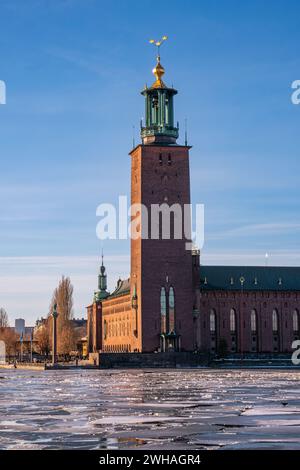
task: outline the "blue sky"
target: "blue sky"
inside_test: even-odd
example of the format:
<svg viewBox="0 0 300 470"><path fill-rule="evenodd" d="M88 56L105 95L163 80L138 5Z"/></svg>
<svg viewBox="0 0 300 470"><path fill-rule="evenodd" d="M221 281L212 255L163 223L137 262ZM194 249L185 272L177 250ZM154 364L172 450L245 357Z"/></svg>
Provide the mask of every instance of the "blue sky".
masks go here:
<svg viewBox="0 0 300 470"><path fill-rule="evenodd" d="M143 112L143 99L139 93L146 82L152 83L151 70L155 62L155 51L146 41L167 34L169 39L162 49L162 62L166 70L165 81L179 90L176 100L176 117L182 125L188 118L189 142L193 146L191 157L192 203L205 203L205 241L202 262L218 264L264 264L264 253L270 252L269 264L300 265L299 139L300 107L291 103L291 83L300 78L299 29L300 5L298 1L222 1L176 0L145 3L140 1L60 0L0 0L0 77L7 85L7 104L0 107L0 169L1 173L0 200L0 304L7 309L11 319L22 316L31 324L36 317L47 314L52 291L62 274L70 275L75 287L75 315L82 316L95 288L101 242L95 236L97 205L103 202L115 203L119 194L129 194L130 161L128 153L132 145L132 126L138 129ZM110 288L113 289L116 279L129 273L129 243L109 241L104 243Z"/></svg>

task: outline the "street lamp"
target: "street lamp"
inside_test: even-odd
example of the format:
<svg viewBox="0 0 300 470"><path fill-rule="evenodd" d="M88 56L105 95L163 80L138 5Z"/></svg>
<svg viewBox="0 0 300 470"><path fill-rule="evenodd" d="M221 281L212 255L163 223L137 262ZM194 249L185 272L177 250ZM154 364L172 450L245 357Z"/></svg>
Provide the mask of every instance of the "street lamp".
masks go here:
<svg viewBox="0 0 300 470"><path fill-rule="evenodd" d="M31 332L30 342L31 344L30 353L30 361L32 364L33 360L33 329Z"/></svg>
<svg viewBox="0 0 300 470"><path fill-rule="evenodd" d="M57 304L54 304L52 315L53 321L53 326L52 345L52 364L53 366L56 364L57 360L57 318L59 314L58 315L57 308Z"/></svg>
<svg viewBox="0 0 300 470"><path fill-rule="evenodd" d="M243 315L243 300L244 296L243 295L244 291L244 287L245 279L242 275L240 278L241 290L240 310L240 323L241 341L241 359L243 362L243 338L244 340L243 333L243 329L244 327L243 322L244 324Z"/></svg>
<svg viewBox="0 0 300 470"><path fill-rule="evenodd" d="M20 336L20 362L23 362L23 331Z"/></svg>

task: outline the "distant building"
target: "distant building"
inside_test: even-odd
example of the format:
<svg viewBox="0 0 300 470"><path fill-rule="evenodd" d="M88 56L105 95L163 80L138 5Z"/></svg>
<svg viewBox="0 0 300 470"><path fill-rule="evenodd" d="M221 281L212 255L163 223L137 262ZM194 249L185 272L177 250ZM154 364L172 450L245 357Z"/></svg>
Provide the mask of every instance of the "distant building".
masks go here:
<svg viewBox="0 0 300 470"><path fill-rule="evenodd" d="M72 319L71 321L74 328L85 328L86 330L87 324L87 320L83 318L79 319Z"/></svg>
<svg viewBox="0 0 300 470"><path fill-rule="evenodd" d="M25 334L25 320L23 319L16 319L15 322L15 332L20 335Z"/></svg>
<svg viewBox="0 0 300 470"><path fill-rule="evenodd" d="M33 333L34 329L34 327L26 327L25 320L23 319L16 319L15 322L15 329L14 327L15 333L16 333L20 336L23 336L24 340L30 338Z"/></svg>

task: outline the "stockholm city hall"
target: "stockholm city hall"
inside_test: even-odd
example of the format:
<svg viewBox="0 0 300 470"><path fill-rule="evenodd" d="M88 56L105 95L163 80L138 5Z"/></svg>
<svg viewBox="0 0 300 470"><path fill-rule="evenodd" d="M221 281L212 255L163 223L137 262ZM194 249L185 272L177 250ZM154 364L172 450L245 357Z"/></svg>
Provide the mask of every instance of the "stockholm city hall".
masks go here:
<svg viewBox="0 0 300 470"><path fill-rule="evenodd" d="M217 355L221 348L229 353L247 353L252 354L290 352L294 340L300 338L300 267L234 266L204 266L200 264L200 252L196 249L188 250L185 245L191 241L185 235L179 239L172 237L164 240L159 229L159 237L152 239L144 236L131 238L131 258L130 279L119 280L115 290L110 294L107 290L107 277L103 259L98 278L98 289L94 295L93 303L87 307L88 321L88 353L129 353L206 352ZM150 214L152 204L178 204L183 208L190 203L190 184L189 145L178 145L179 127L174 125L174 102L177 90L166 85L163 79L165 73L158 51L157 62L153 72L155 80L152 86L144 88L141 93L145 100L145 120L141 128L141 143L131 150L131 204L143 204ZM140 229L143 234L150 224L142 215ZM158 47L166 37L157 43Z"/></svg>

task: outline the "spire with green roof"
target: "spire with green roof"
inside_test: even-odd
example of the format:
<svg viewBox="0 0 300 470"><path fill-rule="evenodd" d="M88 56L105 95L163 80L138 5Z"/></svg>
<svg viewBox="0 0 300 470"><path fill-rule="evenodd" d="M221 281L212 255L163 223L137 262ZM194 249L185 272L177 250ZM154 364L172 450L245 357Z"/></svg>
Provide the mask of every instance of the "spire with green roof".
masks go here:
<svg viewBox="0 0 300 470"><path fill-rule="evenodd" d="M100 271L98 277L98 289L94 294L94 301L98 301L102 300L106 298L110 295L108 291L107 290L107 279L106 270L104 265L104 261L103 250L101 255L102 261L100 268Z"/></svg>

